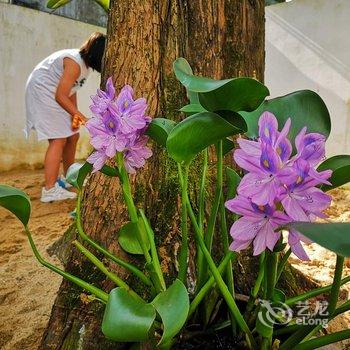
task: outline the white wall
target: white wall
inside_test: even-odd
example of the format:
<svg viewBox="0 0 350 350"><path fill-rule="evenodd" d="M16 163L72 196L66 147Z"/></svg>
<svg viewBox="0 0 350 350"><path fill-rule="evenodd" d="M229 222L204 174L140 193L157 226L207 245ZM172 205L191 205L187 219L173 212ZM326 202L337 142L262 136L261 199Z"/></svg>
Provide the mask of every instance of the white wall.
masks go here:
<svg viewBox="0 0 350 350"><path fill-rule="evenodd" d="M98 27L69 19L22 7L0 2L0 62L1 66L0 75L0 170L8 170L20 166L38 166L42 165L47 143L47 141L36 142L36 132L32 132L30 139L26 140L22 131L25 123L24 90L27 78L36 64L55 51L65 48L72 48L79 47L86 38L94 31L105 32L104 28ZM96 92L100 82L99 74L93 72L84 86L78 93L78 103L81 111L87 115L91 115L89 110L90 96ZM89 149L87 133L82 132L78 147L77 158L85 157Z"/></svg>
<svg viewBox="0 0 350 350"><path fill-rule="evenodd" d="M339 154L350 154L350 24L350 0L294 0L290 2L266 7L266 64L265 81L273 97L285 94L296 90L309 89L316 91L324 100L330 112L332 121L332 131L328 142L327 151L328 156Z"/></svg>

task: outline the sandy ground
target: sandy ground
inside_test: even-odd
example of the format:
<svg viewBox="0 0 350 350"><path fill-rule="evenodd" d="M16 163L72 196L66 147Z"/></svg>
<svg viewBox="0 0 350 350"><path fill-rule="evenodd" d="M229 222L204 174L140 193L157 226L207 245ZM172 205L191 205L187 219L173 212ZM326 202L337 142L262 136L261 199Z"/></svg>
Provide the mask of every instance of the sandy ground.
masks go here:
<svg viewBox="0 0 350 350"><path fill-rule="evenodd" d="M0 349L6 350L29 349L36 349L39 343L51 310L53 302L60 284L61 278L47 269L40 266L34 258L20 223L7 211L0 207ZM59 266L59 261L54 257L48 257L46 250L61 236L73 220L69 217L69 212L74 209L74 201L67 201L45 204L39 202L43 176L42 170L20 170L0 174L0 183L4 183L24 190L32 198L32 216L30 222L30 226L39 249L46 258ZM324 285L331 284L336 256L315 244L306 247L312 261L303 264L293 256L289 259L293 265ZM330 216L336 221L350 221L350 189L333 190L334 201L329 211ZM347 316L338 317L327 330L334 331L350 327L350 317L349 312ZM350 284L343 289L342 300L349 298ZM350 275L350 268L345 268L344 275ZM343 345L343 349L350 348Z"/></svg>

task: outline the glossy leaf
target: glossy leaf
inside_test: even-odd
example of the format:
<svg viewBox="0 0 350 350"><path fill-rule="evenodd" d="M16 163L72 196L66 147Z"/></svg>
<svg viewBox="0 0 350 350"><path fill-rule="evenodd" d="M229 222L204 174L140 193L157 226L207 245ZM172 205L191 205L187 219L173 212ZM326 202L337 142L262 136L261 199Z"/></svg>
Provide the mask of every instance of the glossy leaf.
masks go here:
<svg viewBox="0 0 350 350"><path fill-rule="evenodd" d="M150 304L138 299L136 299L128 293L126 289L122 288L114 288L109 294L108 302L106 306L102 323L102 331L105 336L113 341L122 342L140 342L145 341L148 337L148 333L154 321L156 314L154 307Z"/></svg>
<svg viewBox="0 0 350 350"><path fill-rule="evenodd" d="M294 228L302 234L311 240L317 243L323 247L328 249L334 252L338 255L346 257L350 257L350 223L318 223L300 222L296 222L289 225Z"/></svg>
<svg viewBox="0 0 350 350"><path fill-rule="evenodd" d="M139 243L138 239L138 235L137 231L139 228L145 231L145 228L142 220L140 219L138 224L137 224L130 222L127 223L119 230L118 235L118 241L123 250L131 254L139 255L143 255L143 251ZM150 245L148 241L146 247L150 248ZM146 235L146 232L143 234Z"/></svg>
<svg viewBox="0 0 350 350"><path fill-rule="evenodd" d="M333 171L331 178L329 180L332 184L331 186L323 185L322 189L326 191L343 185L350 182L350 155L336 155L338 156L331 157L322 162L319 166L317 170L321 171L329 169Z"/></svg>
<svg viewBox="0 0 350 350"><path fill-rule="evenodd" d="M25 227L27 225L30 217L31 209L31 205L29 197L22 191L16 188L10 186L4 185L0 185L0 206L5 208L14 214L22 223Z"/></svg>
<svg viewBox="0 0 350 350"><path fill-rule="evenodd" d="M280 129L281 129L288 118L291 117L292 123L288 139L293 140L299 131L306 125L308 132L318 132L328 137L331 129L331 124L329 112L325 104L319 95L312 91L306 90L301 90L287 95L271 99L264 102L254 112L240 112L248 126L247 137L254 138L258 137L258 120L260 116L264 111L268 111L274 114L278 121Z"/></svg>
<svg viewBox="0 0 350 350"><path fill-rule="evenodd" d="M188 104L181 108L180 111L185 113L189 115L190 115L206 111L200 104Z"/></svg>
<svg viewBox="0 0 350 350"><path fill-rule="evenodd" d="M107 12L109 11L110 4L110 0L93 0L98 4Z"/></svg>
<svg viewBox="0 0 350 350"><path fill-rule="evenodd" d="M229 110L236 112L241 111L252 111L258 107L269 94L268 88L256 80L251 78L240 78L220 80L216 80L208 78L195 76L189 73L189 64L184 58L180 58L174 61L173 68L176 76L181 83L185 86L187 90L198 93L199 101L202 106L208 111Z"/></svg>
<svg viewBox="0 0 350 350"><path fill-rule="evenodd" d="M164 328L162 337L159 344L163 344L169 342L181 329L185 323L187 319L189 308L189 299L187 289L181 281L177 279L167 290L161 293L156 296L152 303L162 320Z"/></svg>
<svg viewBox="0 0 350 350"><path fill-rule="evenodd" d="M146 134L149 136L156 142L162 146L166 147L166 142L169 134L176 124L177 123L173 121L168 119L162 118L154 118L148 127Z"/></svg>
<svg viewBox="0 0 350 350"><path fill-rule="evenodd" d="M228 121L217 114L210 112L203 112L201 113L195 114L185 119L174 127L168 136L167 145L167 149L171 157L178 162L190 162L197 154L210 145L213 144L226 137L239 133L241 130L234 125L235 121L233 117ZM241 126L241 121L240 117L237 117L237 124Z"/></svg>
<svg viewBox="0 0 350 350"><path fill-rule="evenodd" d="M227 198L230 199L235 197L237 192L237 188L241 180L241 177L232 169L228 167L226 167L227 187Z"/></svg>

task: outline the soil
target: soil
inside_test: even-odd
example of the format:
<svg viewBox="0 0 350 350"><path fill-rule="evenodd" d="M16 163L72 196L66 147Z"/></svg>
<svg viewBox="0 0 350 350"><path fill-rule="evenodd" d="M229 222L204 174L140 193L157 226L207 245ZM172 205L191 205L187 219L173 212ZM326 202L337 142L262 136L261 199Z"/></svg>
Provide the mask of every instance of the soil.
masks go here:
<svg viewBox="0 0 350 350"><path fill-rule="evenodd" d="M27 350L37 349L42 335L50 314L52 305L62 278L38 264L33 255L22 227L18 220L11 213L0 207L0 349L6 350L29 349ZM40 194L43 181L43 170L17 170L0 174L0 183L10 185L23 190L29 195L32 201L32 214L29 226L39 249L43 256L55 264L60 265L59 259L48 254L47 249L59 239L72 222L69 214L75 207L74 201L64 201L45 204L40 202ZM314 244L305 247L312 261L304 263L291 255L290 262L297 268L323 285L331 284L336 255ZM350 188L332 190L333 200L332 206L328 212L332 220L350 222ZM328 328L327 333L349 328L350 324L350 313L336 318ZM348 299L350 294L350 285L343 286L342 301ZM350 265L344 269L344 276L348 276L350 272ZM229 349L218 340L221 345L216 348ZM341 349L350 348L343 342Z"/></svg>

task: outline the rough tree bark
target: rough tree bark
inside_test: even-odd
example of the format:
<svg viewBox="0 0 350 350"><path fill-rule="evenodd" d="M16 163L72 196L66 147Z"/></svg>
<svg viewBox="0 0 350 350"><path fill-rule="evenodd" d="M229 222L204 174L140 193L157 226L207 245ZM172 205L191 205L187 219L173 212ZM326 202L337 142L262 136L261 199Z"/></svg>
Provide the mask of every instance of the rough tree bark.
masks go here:
<svg viewBox="0 0 350 350"><path fill-rule="evenodd" d="M121 1L113 0L111 4L108 26L108 37L103 76L103 81L112 76L118 90L126 83L133 85L137 97L144 96L149 103L149 115L180 119L181 115L176 111L185 103L184 91L172 73L172 62L178 57L186 57L197 74L218 78L237 76L251 76L263 81L264 63L264 0L139 0ZM174 276L176 269L175 261L179 246L178 211L178 182L175 164L166 158L163 150L154 146L154 155L133 182L136 202L144 208L155 230L163 271L169 276ZM96 302L86 303L81 296L82 291L68 282L63 281L53 307L51 317L41 344L40 349L116 349L124 346L106 341L100 330L102 307ZM121 204L121 193L117 179L109 179L100 173L90 178L85 190L83 214L85 230L91 237L118 254L123 255L117 243L116 232L127 220L126 210ZM64 248L66 269L108 290L114 287L70 246ZM111 266L120 275L128 279L135 289L141 292L136 281L131 280L124 270L115 266ZM250 285L240 279L236 287L247 293ZM68 243L75 234L73 227L65 236ZM246 269L241 263L237 270ZM193 179L199 171L194 169Z"/></svg>

